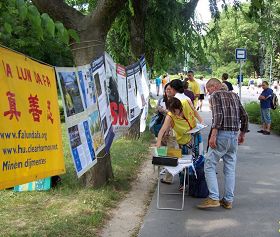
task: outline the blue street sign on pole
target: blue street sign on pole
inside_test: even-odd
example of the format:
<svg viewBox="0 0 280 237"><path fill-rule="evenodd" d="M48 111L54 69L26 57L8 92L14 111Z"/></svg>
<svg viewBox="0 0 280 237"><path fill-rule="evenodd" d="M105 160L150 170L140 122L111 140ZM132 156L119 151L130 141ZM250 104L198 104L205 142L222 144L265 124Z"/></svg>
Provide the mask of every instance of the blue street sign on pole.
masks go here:
<svg viewBox="0 0 280 237"><path fill-rule="evenodd" d="M239 87L239 96L241 100L241 89L243 80L242 69L242 64L247 58L247 53L245 48L236 48L235 51L235 55L236 59L240 64L240 72L238 78L237 76ZM241 80L239 79L240 77L241 79Z"/></svg>
<svg viewBox="0 0 280 237"><path fill-rule="evenodd" d="M247 58L247 53L245 48L236 48L235 53L236 60L246 60Z"/></svg>

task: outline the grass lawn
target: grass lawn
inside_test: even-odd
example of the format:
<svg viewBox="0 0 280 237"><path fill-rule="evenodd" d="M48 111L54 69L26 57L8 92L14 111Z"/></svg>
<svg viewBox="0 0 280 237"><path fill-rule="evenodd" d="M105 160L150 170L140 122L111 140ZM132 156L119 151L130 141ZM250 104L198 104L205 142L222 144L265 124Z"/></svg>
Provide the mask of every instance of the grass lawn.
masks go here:
<svg viewBox="0 0 280 237"><path fill-rule="evenodd" d="M246 104L245 105L245 110L247 111L249 118L250 123L261 124L261 117L260 110L260 106L258 102L251 102ZM275 110L271 110L271 119L272 121L271 126L271 130L280 135L280 106Z"/></svg>
<svg viewBox="0 0 280 237"><path fill-rule="evenodd" d="M0 236L75 236L96 236L97 231L104 223L110 209L114 207L123 198L125 193L130 189L130 181L134 179L141 163L148 158L149 151L149 147L151 136L149 132L145 132L137 141L122 139L115 141L111 149L111 155L114 174L114 179L107 185L98 189L87 189L82 186L76 176L70 152L64 125L62 126L63 134L64 153L67 173L61 176L62 182L57 188L44 192L26 192L16 193L10 190L4 191L0 191L0 223L1 229Z"/></svg>

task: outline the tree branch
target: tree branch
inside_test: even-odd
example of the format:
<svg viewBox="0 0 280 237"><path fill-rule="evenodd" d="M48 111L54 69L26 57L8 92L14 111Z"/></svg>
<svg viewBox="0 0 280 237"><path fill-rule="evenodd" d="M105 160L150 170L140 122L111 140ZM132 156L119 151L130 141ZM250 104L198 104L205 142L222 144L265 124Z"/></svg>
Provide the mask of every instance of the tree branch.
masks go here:
<svg viewBox="0 0 280 237"><path fill-rule="evenodd" d="M86 22L87 21L90 27L95 27L97 26L102 27L102 30L106 35L109 30L116 17L120 11L124 8L124 6L128 0L117 0L119 1L113 0L99 0L95 9L91 14L86 17L87 18Z"/></svg>
<svg viewBox="0 0 280 237"><path fill-rule="evenodd" d="M192 0L188 2L185 6L182 12L181 12L185 19L186 20L188 20L194 16L195 9L197 5L198 1L199 0Z"/></svg>
<svg viewBox="0 0 280 237"><path fill-rule="evenodd" d="M79 23L83 20L84 16L83 14L68 5L62 0L32 0L33 4L37 7L40 12L44 12L50 15L50 17L54 19L62 22L66 28L69 28L77 30Z"/></svg>

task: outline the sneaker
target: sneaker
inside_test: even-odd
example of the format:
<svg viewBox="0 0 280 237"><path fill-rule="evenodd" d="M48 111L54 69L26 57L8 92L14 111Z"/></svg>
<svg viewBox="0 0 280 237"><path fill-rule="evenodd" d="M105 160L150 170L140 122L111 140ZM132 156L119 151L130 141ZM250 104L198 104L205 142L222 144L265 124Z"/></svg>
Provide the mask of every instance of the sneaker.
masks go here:
<svg viewBox="0 0 280 237"><path fill-rule="evenodd" d="M229 202L223 199L220 200L220 205L226 209L232 209L232 202Z"/></svg>
<svg viewBox="0 0 280 237"><path fill-rule="evenodd" d="M196 206L200 209L212 208L217 207L221 206L220 205L220 202L218 200L214 200L210 198L207 198L200 204Z"/></svg>
<svg viewBox="0 0 280 237"><path fill-rule="evenodd" d="M161 180L160 178L160 182L166 184L171 184L171 182L167 181L166 180L162 178Z"/></svg>
<svg viewBox="0 0 280 237"><path fill-rule="evenodd" d="M264 130L258 130L260 131L256 131L259 133L264 133Z"/></svg>
<svg viewBox="0 0 280 237"><path fill-rule="evenodd" d="M270 132L266 131L265 132L264 130L263 135L270 135Z"/></svg>

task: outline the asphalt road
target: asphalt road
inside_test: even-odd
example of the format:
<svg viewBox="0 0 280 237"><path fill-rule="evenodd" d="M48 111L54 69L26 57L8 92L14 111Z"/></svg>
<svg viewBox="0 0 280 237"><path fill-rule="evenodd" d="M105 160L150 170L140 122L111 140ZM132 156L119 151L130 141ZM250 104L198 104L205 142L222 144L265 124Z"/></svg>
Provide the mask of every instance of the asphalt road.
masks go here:
<svg viewBox="0 0 280 237"><path fill-rule="evenodd" d="M157 237L161 236L168 237L248 237L279 237L280 221L280 142L280 136L274 135L267 136L257 133L258 126L250 124L249 128L251 132L246 135L246 140L245 144L239 146L238 157L236 172L236 183L235 198L232 210L227 210L221 207L209 210L200 210L195 207L200 203L201 199L194 198L187 196L185 199L185 207L183 211L158 210L156 207L156 190L145 218L138 235L140 237ZM180 196L169 196L161 196L161 205L173 206L180 205ZM246 87L242 89L242 98L243 102L256 100L258 95L256 92L251 94ZM211 124L211 112L209 111L207 101L206 102L201 113L204 118L206 123ZM218 177L220 188L223 184L222 161L218 166ZM171 185L162 184L163 189L170 191L178 188L178 181ZM205 142L210 128L207 128L202 132Z"/></svg>

